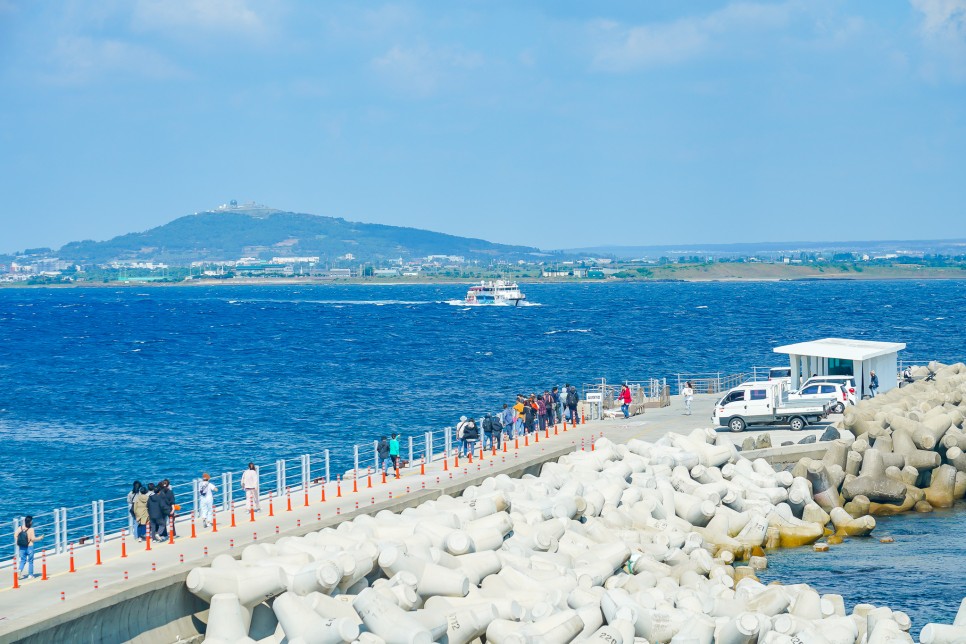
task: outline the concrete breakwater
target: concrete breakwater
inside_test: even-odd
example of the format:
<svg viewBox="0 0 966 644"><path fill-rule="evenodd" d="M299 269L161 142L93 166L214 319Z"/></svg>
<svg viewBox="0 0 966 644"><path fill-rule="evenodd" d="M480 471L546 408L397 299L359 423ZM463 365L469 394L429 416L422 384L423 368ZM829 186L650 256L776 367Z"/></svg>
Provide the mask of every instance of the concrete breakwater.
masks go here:
<svg viewBox="0 0 966 644"><path fill-rule="evenodd" d="M809 478L775 470L763 460L743 459L727 438L709 430L694 430L689 435L669 434L652 443L635 439L622 446L602 438L592 452L576 452L544 465L538 476L488 478L458 498L444 496L398 513L380 512L300 537L246 547L239 560L224 555L188 574L187 589L211 606L207 615L206 642L461 642L655 642L911 642L909 618L902 612L859 604L847 615L841 595L821 595L807 585L763 586L754 571L766 565L763 548L809 544L823 537L830 522L840 534L865 534L875 526L872 517L827 512L815 501ZM944 642L966 637L966 609L961 609L954 625L932 627L923 632L923 641Z"/></svg>
<svg viewBox="0 0 966 644"><path fill-rule="evenodd" d="M917 368L918 381L861 403L846 412L839 426L850 431L855 439L834 441L823 460L802 459L792 472L797 476L806 478L811 485L815 501L827 512L845 513L854 518L871 514L894 514L912 510L926 513L933 508L949 508L966 493L966 432L963 427L966 413L966 366L961 363L947 366L932 362L928 367Z"/></svg>

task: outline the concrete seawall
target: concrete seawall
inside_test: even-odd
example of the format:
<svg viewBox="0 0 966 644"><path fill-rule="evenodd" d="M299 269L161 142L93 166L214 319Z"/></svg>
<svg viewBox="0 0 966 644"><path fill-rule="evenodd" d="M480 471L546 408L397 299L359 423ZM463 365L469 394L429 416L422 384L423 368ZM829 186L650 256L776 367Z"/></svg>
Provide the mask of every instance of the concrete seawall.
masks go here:
<svg viewBox="0 0 966 644"><path fill-rule="evenodd" d="M213 552L211 556L194 559L171 570L127 582L104 591L107 596L88 593L82 600L73 601L70 608L58 604L38 608L29 617L0 627L0 643L19 642L30 644L74 644L98 642L152 644L167 642L201 641L207 617L207 605L186 590L185 581L189 571L200 565L207 565L219 552ZM384 510L399 511L445 495L456 496L471 485L478 485L486 478L500 474L516 477L538 473L542 465L576 449L576 445L569 441L544 450L530 452L510 462L461 476L390 500L379 501L372 505L329 516L263 540L270 543L284 536L299 536L328 527L362 514L373 515Z"/></svg>

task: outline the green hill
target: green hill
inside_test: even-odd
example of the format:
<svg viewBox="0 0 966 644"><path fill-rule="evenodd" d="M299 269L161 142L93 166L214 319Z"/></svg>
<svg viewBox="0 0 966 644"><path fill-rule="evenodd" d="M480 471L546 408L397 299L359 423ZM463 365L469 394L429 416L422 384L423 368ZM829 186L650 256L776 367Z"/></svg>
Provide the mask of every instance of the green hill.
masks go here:
<svg viewBox="0 0 966 644"><path fill-rule="evenodd" d="M337 218L259 208L255 209L235 208L230 210L205 212L181 217L167 224L144 232L127 234L105 241L85 241L68 243L56 253L61 259L83 263L105 263L117 260L157 261L178 264L204 260L231 260L246 256L266 259L276 256L318 256L324 260L332 260L349 253L362 262L393 258L413 258L431 255L459 255L471 259L512 259L540 253L537 248L497 244L480 239L468 238L412 228L352 222Z"/></svg>

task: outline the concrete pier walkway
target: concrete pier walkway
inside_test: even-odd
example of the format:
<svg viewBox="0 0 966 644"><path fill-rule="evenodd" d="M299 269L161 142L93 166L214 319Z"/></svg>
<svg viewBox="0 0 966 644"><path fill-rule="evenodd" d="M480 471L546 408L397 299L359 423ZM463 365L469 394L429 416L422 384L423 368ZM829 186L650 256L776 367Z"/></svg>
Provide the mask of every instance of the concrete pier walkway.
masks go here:
<svg viewBox="0 0 966 644"><path fill-rule="evenodd" d="M195 525L193 536L190 524L179 524L175 542L151 543L151 550L131 538L104 543L98 564L96 549L86 548L76 551L72 573L68 554L47 557L47 579L21 580L19 589L12 588L12 578L4 581L0 596L0 643L19 641L48 642L171 642L196 636L203 628L194 615L207 607L198 603L184 589L184 578L192 568L209 563L214 556L226 553L238 555L246 544L319 530L361 513L373 513L386 509L396 511L442 495L458 495L463 489L496 474L520 475L528 471L537 472L541 464L575 450L591 450L594 440L603 435L618 443L634 438L654 440L670 432L689 432L695 428L711 426L710 415L717 396L696 395L691 416L684 415L681 400L674 398L670 407L649 410L632 418L595 421L561 430L528 441L508 442L507 451L485 451L483 458L461 459L457 468L452 460L429 463L423 475L418 467L403 472L400 479L389 477L384 484L380 475L362 479L342 482L340 496L333 481L323 487L318 485L292 493L291 498L276 498L252 516L242 507L236 508L233 527L231 513L217 512L217 532ZM41 554L37 552L34 571L41 574ZM735 434L738 443L747 434Z"/></svg>

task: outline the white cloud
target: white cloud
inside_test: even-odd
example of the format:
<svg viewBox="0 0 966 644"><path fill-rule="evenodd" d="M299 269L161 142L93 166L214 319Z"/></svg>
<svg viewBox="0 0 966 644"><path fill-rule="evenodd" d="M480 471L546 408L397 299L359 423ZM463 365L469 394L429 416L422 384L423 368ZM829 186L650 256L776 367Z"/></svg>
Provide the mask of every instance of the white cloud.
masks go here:
<svg viewBox="0 0 966 644"><path fill-rule="evenodd" d="M371 61L371 66L388 84L405 93L417 96L426 96L432 94L442 82L450 80L468 71L481 67L484 62L482 54L450 48L433 48L426 45L421 45L414 47L395 46Z"/></svg>
<svg viewBox="0 0 966 644"><path fill-rule="evenodd" d="M949 67L948 71L957 79L966 79L966 0L911 0L912 6L921 13L921 22L919 28L919 35L930 52L940 55L941 61L930 61L923 69L929 75L938 75L937 64L942 63L942 67Z"/></svg>
<svg viewBox="0 0 966 644"><path fill-rule="evenodd" d="M263 29L263 23L256 11L250 8L246 0L137 0L133 13L133 19L135 26L145 29L160 30L178 29L223 31L228 32L257 33Z"/></svg>
<svg viewBox="0 0 966 644"><path fill-rule="evenodd" d="M56 84L72 85L83 84L105 76L114 76L118 75L159 79L185 77L186 73L161 55L142 46L118 40L107 39L101 40L84 37L65 37L58 39L50 55L53 71L46 76L47 81Z"/></svg>
<svg viewBox="0 0 966 644"><path fill-rule="evenodd" d="M794 2L778 4L764 4L739 2L728 5L719 10L703 15L685 18L669 22L627 26L611 21L596 21L591 26L592 36L596 44L594 62L597 67L612 71L624 71L637 68L678 63L709 53L727 36L783 29L790 22L799 5Z"/></svg>

